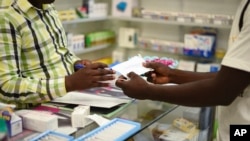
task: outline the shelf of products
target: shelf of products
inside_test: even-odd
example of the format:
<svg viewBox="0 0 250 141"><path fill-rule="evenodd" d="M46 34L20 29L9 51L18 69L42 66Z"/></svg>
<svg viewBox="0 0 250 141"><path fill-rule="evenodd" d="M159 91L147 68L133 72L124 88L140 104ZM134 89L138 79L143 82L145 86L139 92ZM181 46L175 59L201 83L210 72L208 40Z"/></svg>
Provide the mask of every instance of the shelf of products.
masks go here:
<svg viewBox="0 0 250 141"><path fill-rule="evenodd" d="M73 52L77 55L80 55L81 54L93 52L99 50L101 50L107 48L111 46L111 44L101 44L103 45L94 46L87 48L82 49L75 52Z"/></svg>
<svg viewBox="0 0 250 141"><path fill-rule="evenodd" d="M140 18L134 17L119 17L107 16L109 17L92 18L74 19L75 20L62 21L63 25L73 24L84 23L92 22L105 21L109 20L122 21L132 22L145 23L150 23L161 24L172 25L189 26L196 27L194 26L201 27L210 27L214 28L229 29L231 28L231 25L227 25L213 24L209 24L188 22L170 21L165 20L153 19Z"/></svg>
<svg viewBox="0 0 250 141"><path fill-rule="evenodd" d="M69 28L78 26L84 23L84 27L90 28L86 30L97 30L92 27L103 28L110 28L114 31L119 31L119 28L124 26L128 27L135 28L141 25L144 27L140 28L140 34L146 35L150 37L156 35L157 38L171 41L183 42L183 37L180 37L187 32L188 28L197 27L214 28L220 30L218 41L218 45L221 50L226 50L227 44L225 40L228 40L224 37L223 37L221 41L221 37L226 35L231 27L233 18L234 2L227 2L225 7L231 8L224 11L217 7L218 3L224 4L224 1L219 1L215 4L212 2L207 3L205 2L200 3L200 1L195 0L188 2L180 0L181 1L170 1L166 2L162 0L158 0L157 3L152 2L147 0L138 0L138 3L134 6L134 1L129 0L125 2L128 4L126 10L131 9L135 6L138 10L136 15L134 15L134 11L128 14L119 16L119 14L114 14L114 6L117 1L113 0L112 1L96 0L94 4L103 4L107 6L106 14L101 17L94 17L97 16L90 13L89 18L84 13L83 16L79 16L79 5L73 4L67 5L68 8L73 8L69 5L73 5L74 9L71 11L78 9L77 16L73 19L67 18L63 23L64 26ZM170 29L165 29L161 30L157 27L165 28L165 24L167 28L172 28ZM86 51L81 51L76 54L78 55L84 53ZM170 7L171 4L175 4L175 7ZM157 49L151 49L156 53ZM125 55L125 59L131 55ZM206 7L213 7L213 10L208 8ZM66 10L66 6L61 10ZM162 34L164 30L166 34ZM81 30L75 32L82 32ZM85 28L84 34L90 31L85 32ZM167 5L163 6L163 3ZM119 42L118 40L118 48L119 46ZM82 2L79 0L78 3ZM151 5L154 3L155 5ZM196 9L192 8L196 7ZM96 14L100 16L102 15Z"/></svg>
<svg viewBox="0 0 250 141"><path fill-rule="evenodd" d="M135 17L110 17L107 19L122 21L134 22L145 23L152 23L159 24L174 25L189 26L196 27L194 26L201 27L208 27L219 28L230 29L231 27L231 25L227 25L211 24L205 24L199 23L187 22L171 21L156 19L137 18Z"/></svg>
<svg viewBox="0 0 250 141"><path fill-rule="evenodd" d="M73 24L84 23L92 22L105 21L109 19L108 17L101 17L97 18L87 18L77 19L65 21L62 22L63 25Z"/></svg>

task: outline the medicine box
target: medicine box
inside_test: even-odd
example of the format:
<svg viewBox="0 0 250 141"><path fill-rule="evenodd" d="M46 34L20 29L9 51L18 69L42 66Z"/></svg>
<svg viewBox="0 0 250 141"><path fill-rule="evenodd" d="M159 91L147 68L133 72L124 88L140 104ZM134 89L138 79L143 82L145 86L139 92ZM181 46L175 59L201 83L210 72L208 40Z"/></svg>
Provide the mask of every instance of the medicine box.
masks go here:
<svg viewBox="0 0 250 141"><path fill-rule="evenodd" d="M112 3L112 16L119 17L125 16L126 17L132 17L133 13L132 15L133 8L137 7L138 5L138 1L136 0L113 0Z"/></svg>
<svg viewBox="0 0 250 141"><path fill-rule="evenodd" d="M72 127L84 127L89 124L90 120L86 117L89 115L90 115L90 106L78 105L80 106L75 107L74 110L71 115L71 121Z"/></svg>
<svg viewBox="0 0 250 141"><path fill-rule="evenodd" d="M138 39L138 30L134 28L130 28L122 27L119 30L119 42L118 42L120 47L129 48L135 48L137 44L138 40L137 37Z"/></svg>
<svg viewBox="0 0 250 141"><path fill-rule="evenodd" d="M42 112L31 111L31 112L24 113L21 115L23 122L23 127L26 129L32 130L34 131L43 132L47 130L53 130L58 128L58 120L57 116Z"/></svg>
<svg viewBox="0 0 250 141"><path fill-rule="evenodd" d="M22 132L23 130L22 125L22 121L20 117L14 114L12 114L11 119L12 120L7 123L8 130L8 133L10 137L14 136Z"/></svg>
<svg viewBox="0 0 250 141"><path fill-rule="evenodd" d="M177 21L180 22L193 22L194 14L192 13L188 13L181 12L177 13Z"/></svg>
<svg viewBox="0 0 250 141"><path fill-rule="evenodd" d="M8 131L8 136L11 137L16 135L22 132L23 130L22 125L22 121L20 117L14 113L13 112L13 111L7 108L5 109L0 109L0 118L5 120L6 122L7 127Z"/></svg>
<svg viewBox="0 0 250 141"><path fill-rule="evenodd" d="M161 19L160 14L160 12L158 11L150 10L146 9L142 9L141 12L142 18L149 19ZM161 18L164 19L164 17Z"/></svg>
<svg viewBox="0 0 250 141"><path fill-rule="evenodd" d="M203 13L195 13L194 16L194 23L205 24L210 24L212 21L212 15Z"/></svg>
<svg viewBox="0 0 250 141"><path fill-rule="evenodd" d="M190 122L190 121L183 118L176 118L173 122L173 126L181 130L182 131L186 132L187 133L193 132L196 128L196 125L192 122Z"/></svg>
<svg viewBox="0 0 250 141"><path fill-rule="evenodd" d="M189 133L185 132L184 132L173 126L170 126L170 127L164 130L163 132L164 133L159 136L159 140L164 141L197 141L198 137L198 130L196 129L193 131Z"/></svg>
<svg viewBox="0 0 250 141"><path fill-rule="evenodd" d="M192 56L203 57L208 58L214 56L215 51L216 39L214 35L209 35L191 34L185 34L184 41L184 49L183 51L184 55Z"/></svg>
<svg viewBox="0 0 250 141"><path fill-rule="evenodd" d="M212 15L213 23L213 24L220 25L231 25L233 20L232 16L227 15L215 14L216 15Z"/></svg>

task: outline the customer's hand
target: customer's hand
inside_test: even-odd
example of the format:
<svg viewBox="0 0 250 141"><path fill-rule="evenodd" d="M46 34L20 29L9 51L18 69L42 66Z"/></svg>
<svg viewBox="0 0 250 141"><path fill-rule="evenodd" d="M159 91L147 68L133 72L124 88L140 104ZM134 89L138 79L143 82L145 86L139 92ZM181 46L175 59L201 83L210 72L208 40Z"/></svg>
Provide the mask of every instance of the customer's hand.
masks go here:
<svg viewBox="0 0 250 141"><path fill-rule="evenodd" d="M153 62L146 62L148 63L144 63L143 66L147 68L151 68L154 70L149 72L148 72L144 75L147 77L147 81L152 82L150 83L161 84L169 83L171 81L169 76L170 76L171 69L167 66L161 63Z"/></svg>
<svg viewBox="0 0 250 141"><path fill-rule="evenodd" d="M116 82L116 86L121 88L123 90L124 94L130 97L138 99L145 99L147 98L149 93L150 93L148 87L149 89L150 84L147 82L140 76L133 72L131 72L128 74L128 78L130 79L124 79L124 77L119 77Z"/></svg>
<svg viewBox="0 0 250 141"><path fill-rule="evenodd" d="M108 67L106 64L102 63L93 63L85 66L83 69L79 69L78 71L73 74L69 76L66 76L65 79L66 90L69 92L70 91L81 90L90 88L95 87L104 87L109 86L109 83L105 83L100 81L114 80L115 78L114 74L116 73L113 70L107 69Z"/></svg>
<svg viewBox="0 0 250 141"><path fill-rule="evenodd" d="M80 65L86 66L92 64L92 62L90 60L84 59L83 60L79 60L74 63L74 67L75 66L78 64L82 64ZM75 68L75 71L79 70L79 68Z"/></svg>

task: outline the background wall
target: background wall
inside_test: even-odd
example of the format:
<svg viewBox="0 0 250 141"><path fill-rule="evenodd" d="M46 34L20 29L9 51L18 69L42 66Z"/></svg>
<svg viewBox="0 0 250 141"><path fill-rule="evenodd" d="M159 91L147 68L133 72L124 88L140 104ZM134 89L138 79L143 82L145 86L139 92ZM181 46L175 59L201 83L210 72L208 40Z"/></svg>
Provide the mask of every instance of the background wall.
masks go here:
<svg viewBox="0 0 250 141"><path fill-rule="evenodd" d="M140 36L167 40L172 41L184 41L184 34L189 32L192 28L196 27L189 24L184 23L180 25L176 24L164 24L160 23L142 22L126 21L114 20L111 16L106 19L108 20L79 23L69 24L65 25L66 31L76 33L86 33L100 30L105 29L111 29L118 32L119 27L133 27L138 28L140 32ZM234 15L235 11L240 1L238 0L139 0L140 7L147 9L157 10L164 11L187 12L203 13L216 14L221 14ZM107 56L112 55L113 50L117 50L126 54L126 58L135 55L139 53L143 55L148 55L167 56L178 59L193 59L184 56L180 56L172 54L156 52L134 49L133 50L120 48L115 44L114 47L101 50L89 53L78 55L83 58L95 59L99 57L101 58ZM218 32L217 43L217 49L227 49L228 37L230 32L230 28L217 28ZM56 0L55 4L57 9L60 10L78 7L82 4L82 0ZM109 4L109 16L111 12L112 0L96 0L96 2L105 2Z"/></svg>

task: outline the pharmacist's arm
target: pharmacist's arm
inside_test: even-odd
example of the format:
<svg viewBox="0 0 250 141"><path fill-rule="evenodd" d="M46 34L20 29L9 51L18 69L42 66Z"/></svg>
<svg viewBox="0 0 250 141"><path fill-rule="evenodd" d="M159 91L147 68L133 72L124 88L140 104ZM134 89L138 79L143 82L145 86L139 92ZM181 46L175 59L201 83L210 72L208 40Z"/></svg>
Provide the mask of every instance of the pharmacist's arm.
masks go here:
<svg viewBox="0 0 250 141"><path fill-rule="evenodd" d="M236 97L240 95L243 91L249 84L250 73L243 71L227 67L223 65L221 69L216 76L209 79L205 79L197 81L176 85L167 86L154 84L150 84L145 81L139 76L134 73L133 72L129 73L130 80L120 80L122 79L117 80L116 85L119 87L121 87L125 94L131 97L139 99L148 99L160 101L163 101L180 105L193 106L206 106L223 105L227 105L231 103Z"/></svg>
<svg viewBox="0 0 250 141"><path fill-rule="evenodd" d="M172 69L165 65L161 63L148 62L143 64L145 68L146 67L152 69L153 71L146 73L147 81L148 81L155 84L161 84L170 83L181 84L194 81L206 79L215 77L217 73L215 72L196 72L180 70L176 69Z"/></svg>

